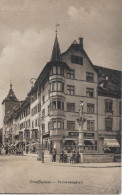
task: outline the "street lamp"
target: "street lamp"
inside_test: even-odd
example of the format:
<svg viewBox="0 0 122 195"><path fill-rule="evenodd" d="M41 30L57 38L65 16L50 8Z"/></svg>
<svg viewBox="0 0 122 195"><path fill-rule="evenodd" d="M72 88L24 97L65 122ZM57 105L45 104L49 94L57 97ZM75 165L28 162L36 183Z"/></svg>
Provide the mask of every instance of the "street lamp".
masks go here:
<svg viewBox="0 0 122 195"><path fill-rule="evenodd" d="M39 81L37 79L33 78L31 79L30 80L31 84L33 84L33 80L37 81L38 85L38 90L39 104L39 119L38 123L39 129L39 140L38 155L37 160L42 161L40 162L44 163L44 159L43 144L43 132L41 130L41 122L42 118L40 113L41 111L41 99L39 87Z"/></svg>
<svg viewBox="0 0 122 195"><path fill-rule="evenodd" d="M79 117L77 120L77 121L79 124L79 144L78 145L79 151L81 158L81 162L83 162L83 157L84 145L83 130L83 126L86 121L87 120L83 117L83 113L84 105L83 101L80 101Z"/></svg>

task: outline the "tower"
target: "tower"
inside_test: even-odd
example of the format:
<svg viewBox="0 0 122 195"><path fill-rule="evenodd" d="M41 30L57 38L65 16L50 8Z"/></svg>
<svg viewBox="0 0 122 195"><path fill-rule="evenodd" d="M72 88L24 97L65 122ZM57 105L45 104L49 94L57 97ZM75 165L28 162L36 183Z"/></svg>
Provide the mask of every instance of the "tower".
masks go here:
<svg viewBox="0 0 122 195"><path fill-rule="evenodd" d="M6 98L3 100L2 105L2 111L3 125L3 144L5 144L5 138L4 140L5 136L5 132L6 132L5 126L5 122L7 118L10 114L10 112L14 111L14 108L18 106L20 103L18 99L16 97L12 88L12 83L10 83L10 89L8 94Z"/></svg>

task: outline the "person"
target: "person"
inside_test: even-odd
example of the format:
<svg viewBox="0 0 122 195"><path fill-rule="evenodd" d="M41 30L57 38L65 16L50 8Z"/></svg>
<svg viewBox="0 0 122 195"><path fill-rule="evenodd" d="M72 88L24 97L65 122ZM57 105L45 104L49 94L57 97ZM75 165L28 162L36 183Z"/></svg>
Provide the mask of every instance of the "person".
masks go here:
<svg viewBox="0 0 122 195"><path fill-rule="evenodd" d="M64 156L64 151L62 150L60 154L60 162L63 162Z"/></svg>
<svg viewBox="0 0 122 195"><path fill-rule="evenodd" d="M52 162L56 162L56 149L55 147L52 153Z"/></svg>
<svg viewBox="0 0 122 195"><path fill-rule="evenodd" d="M77 152L76 157L76 163L80 163L80 156L79 152Z"/></svg>
<svg viewBox="0 0 122 195"><path fill-rule="evenodd" d="M3 156L6 152L4 148L4 146L3 145L1 149L1 153Z"/></svg>

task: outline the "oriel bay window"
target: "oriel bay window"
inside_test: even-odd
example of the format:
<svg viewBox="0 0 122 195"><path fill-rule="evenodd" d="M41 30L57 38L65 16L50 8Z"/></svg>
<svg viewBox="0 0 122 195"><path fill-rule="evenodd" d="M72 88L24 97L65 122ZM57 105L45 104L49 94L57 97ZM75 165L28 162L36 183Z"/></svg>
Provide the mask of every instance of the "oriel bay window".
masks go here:
<svg viewBox="0 0 122 195"><path fill-rule="evenodd" d="M53 129L64 129L64 121L61 119L54 119L51 123L50 128Z"/></svg>
<svg viewBox="0 0 122 195"><path fill-rule="evenodd" d="M56 65L58 66L53 66L51 70L50 75L60 75L64 76L64 68L65 67L61 66Z"/></svg>
<svg viewBox="0 0 122 195"><path fill-rule="evenodd" d="M50 105L50 110L64 110L64 102L59 100L55 100L51 102Z"/></svg>
<svg viewBox="0 0 122 195"><path fill-rule="evenodd" d="M51 89L52 93L54 91L59 91L64 92L64 83L60 81L54 81L56 82L51 82Z"/></svg>

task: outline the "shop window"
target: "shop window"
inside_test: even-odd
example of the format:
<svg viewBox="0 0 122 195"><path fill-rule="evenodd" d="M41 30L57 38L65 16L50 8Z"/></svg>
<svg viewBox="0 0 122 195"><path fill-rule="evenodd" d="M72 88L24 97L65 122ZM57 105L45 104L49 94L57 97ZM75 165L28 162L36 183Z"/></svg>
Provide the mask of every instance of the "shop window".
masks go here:
<svg viewBox="0 0 122 195"><path fill-rule="evenodd" d="M67 111L70 112L75 112L75 103L67 103Z"/></svg>
<svg viewBox="0 0 122 195"><path fill-rule="evenodd" d="M86 91L86 96L89 97L93 97L94 95L94 89L92 88L87 88Z"/></svg>
<svg viewBox="0 0 122 195"><path fill-rule="evenodd" d="M86 81L91 82L95 81L94 80L94 74L91 72L86 72Z"/></svg>
<svg viewBox="0 0 122 195"><path fill-rule="evenodd" d="M88 103L87 106L87 113L92 114L94 113L94 104L92 104Z"/></svg>
<svg viewBox="0 0 122 195"><path fill-rule="evenodd" d="M112 109L113 105L113 101L109 99L106 99L105 102L105 112L113 112Z"/></svg>
<svg viewBox="0 0 122 195"><path fill-rule="evenodd" d="M83 65L83 58L79 56L71 55L71 63L73 63Z"/></svg>
<svg viewBox="0 0 122 195"><path fill-rule="evenodd" d="M67 85L67 94L70 95L74 95L75 93L75 87L70 85Z"/></svg>
<svg viewBox="0 0 122 195"><path fill-rule="evenodd" d="M112 131L113 119L111 118L105 118L105 130L108 131Z"/></svg>

